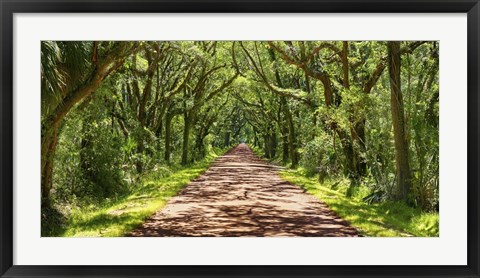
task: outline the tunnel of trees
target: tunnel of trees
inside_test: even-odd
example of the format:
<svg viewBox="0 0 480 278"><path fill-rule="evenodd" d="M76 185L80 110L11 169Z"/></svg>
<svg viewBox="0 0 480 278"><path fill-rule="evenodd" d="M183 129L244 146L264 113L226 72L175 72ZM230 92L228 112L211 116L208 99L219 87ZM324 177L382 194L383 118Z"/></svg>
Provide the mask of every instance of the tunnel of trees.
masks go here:
<svg viewBox="0 0 480 278"><path fill-rule="evenodd" d="M212 151L223 149L245 142L272 162L303 171L307 175L318 175L318 180L348 179L352 188L361 187L370 191L364 202L399 201L426 211L438 211L439 161L439 46L437 42L413 41L402 42L362 41L165 41L112 42L43 41L41 45L42 116L41 161L42 208L44 212L59 206L98 203L123 196L137 186L138 178L147 173L185 167L202 160Z"/></svg>

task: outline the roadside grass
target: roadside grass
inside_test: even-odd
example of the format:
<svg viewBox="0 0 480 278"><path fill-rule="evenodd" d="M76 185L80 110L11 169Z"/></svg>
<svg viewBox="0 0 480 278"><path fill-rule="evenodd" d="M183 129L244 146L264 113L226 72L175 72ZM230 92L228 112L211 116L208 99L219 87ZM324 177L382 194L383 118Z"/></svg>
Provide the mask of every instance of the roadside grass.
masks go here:
<svg viewBox="0 0 480 278"><path fill-rule="evenodd" d="M136 228L157 211L165 206L169 199L175 195L192 180L201 175L219 155L212 151L205 159L194 164L182 168L174 169L171 173L166 176L160 177L154 171L146 175L140 180L138 188L134 189L131 194L112 204L108 204L104 207L88 208L82 208L72 211L67 222L63 233L57 236L70 237L120 237Z"/></svg>
<svg viewBox="0 0 480 278"><path fill-rule="evenodd" d="M300 186L308 192L325 203L338 215L355 227L363 236L376 237L439 237L439 217L438 213L429 213L410 207L403 203L387 201L382 203L368 204L361 200L369 192L366 187L359 186L356 192L348 192L350 187L348 179L332 181L328 180L320 184L317 177L308 177L303 173L301 168L295 170L289 169L281 172L280 176L284 179ZM346 197L347 193L352 197Z"/></svg>

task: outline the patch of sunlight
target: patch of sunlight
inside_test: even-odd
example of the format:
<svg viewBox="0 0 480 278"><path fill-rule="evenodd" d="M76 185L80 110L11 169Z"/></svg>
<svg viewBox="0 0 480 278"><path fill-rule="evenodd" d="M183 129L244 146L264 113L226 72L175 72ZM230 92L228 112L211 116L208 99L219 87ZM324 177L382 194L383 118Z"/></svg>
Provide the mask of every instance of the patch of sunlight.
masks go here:
<svg viewBox="0 0 480 278"><path fill-rule="evenodd" d="M188 168L180 168L175 171L172 171L166 176L157 177L153 171L150 176L146 176L142 178L142 184L130 195L114 204L110 204L106 207L97 209L91 208L79 209L72 211L65 232L59 236L70 237L120 237L136 228L140 225L153 214L165 206L168 200L191 181L203 173L211 164L218 155L214 154L209 154L207 158Z"/></svg>
<svg viewBox="0 0 480 278"><path fill-rule="evenodd" d="M345 196L348 188L348 181L342 179L335 181L327 181L321 184L317 181L316 177L306 177L301 171L295 170L285 170L280 172L281 178L300 186L308 192L328 205L334 212L352 225L364 236L381 237L409 237L413 236L422 237L437 237L439 234L439 218L438 213L427 213L398 202L386 202L379 204L373 204L369 205L361 200L368 192L367 188L357 189L351 198Z"/></svg>

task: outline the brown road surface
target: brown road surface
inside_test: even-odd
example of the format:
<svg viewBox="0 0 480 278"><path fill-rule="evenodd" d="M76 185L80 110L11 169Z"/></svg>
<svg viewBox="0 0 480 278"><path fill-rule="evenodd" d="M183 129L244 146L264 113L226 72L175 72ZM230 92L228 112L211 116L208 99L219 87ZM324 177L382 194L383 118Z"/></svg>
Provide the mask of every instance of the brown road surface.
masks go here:
<svg viewBox="0 0 480 278"><path fill-rule="evenodd" d="M213 236L236 237L244 236L257 237L283 237L304 236L327 237L343 237L358 236L357 231L336 215L323 203L297 186L281 179L278 174L278 167L268 164L254 154L246 144L241 144L217 159L214 163L205 173L185 187L178 195L172 198L164 208L156 213L139 228L128 235L145 237L150 236L178 236L182 237L195 236L209 237Z"/></svg>

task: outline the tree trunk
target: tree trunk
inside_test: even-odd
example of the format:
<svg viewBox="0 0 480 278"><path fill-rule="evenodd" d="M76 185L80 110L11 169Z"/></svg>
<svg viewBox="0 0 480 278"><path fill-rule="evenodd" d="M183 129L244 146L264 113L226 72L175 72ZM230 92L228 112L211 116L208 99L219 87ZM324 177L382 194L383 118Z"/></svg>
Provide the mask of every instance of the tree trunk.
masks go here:
<svg viewBox="0 0 480 278"><path fill-rule="evenodd" d="M206 132L203 128L197 132L196 135L195 143L196 155L196 159L202 159L206 156L205 155L204 139L208 134L209 133L205 134Z"/></svg>
<svg viewBox="0 0 480 278"><path fill-rule="evenodd" d="M50 204L50 192L52 188L53 181L52 177L53 173L53 160L58 140L57 141L58 131L58 126L54 125L49 131L45 131L44 135L42 139L41 150L41 164L42 162L41 171L41 180L42 206L47 208Z"/></svg>
<svg viewBox="0 0 480 278"><path fill-rule="evenodd" d="M270 155L271 157L269 158L274 158L276 157L277 139L276 134L274 130L272 130L270 131L269 140L270 138L269 143Z"/></svg>
<svg viewBox="0 0 480 278"><path fill-rule="evenodd" d="M287 163L289 156L290 152L289 151L288 131L284 129L282 132L283 150L282 155L282 159L283 163Z"/></svg>
<svg viewBox="0 0 480 278"><path fill-rule="evenodd" d="M169 110L166 115L165 124L165 153L164 158L168 165L169 163L170 165L171 147L171 124L174 114Z"/></svg>
<svg viewBox="0 0 480 278"><path fill-rule="evenodd" d="M341 143L343 152L345 157L344 171L346 171L346 174L351 180L356 181L358 177L356 169L356 167L354 155L354 150L351 138L350 138L344 130L336 129L337 133Z"/></svg>
<svg viewBox="0 0 480 278"><path fill-rule="evenodd" d="M271 159L275 157L276 151L275 152L276 145L276 141L275 134L273 133L269 130L267 130L267 132L264 136L264 143L265 157L269 159Z"/></svg>
<svg viewBox="0 0 480 278"><path fill-rule="evenodd" d="M298 166L298 155L296 145L296 141L295 128L292 115L287 105L286 100L285 102L285 106L284 108L289 131L288 138L290 154L291 161L292 163L291 167L294 168Z"/></svg>
<svg viewBox="0 0 480 278"><path fill-rule="evenodd" d="M182 157L181 164L185 166L188 162L188 157L189 139L190 129L192 121L192 117L191 113L185 112L184 115L184 129L183 136L182 153Z"/></svg>
<svg viewBox="0 0 480 278"><path fill-rule="evenodd" d="M401 63L400 42L396 41L388 41L388 66L390 79L391 97L391 104L392 120L394 132L396 166L397 178L397 186L393 193L394 193L394 199L408 201L409 194L412 186L411 181L411 176L408 158L408 142L406 136L406 126L404 118L404 111L403 98L401 88Z"/></svg>
<svg viewBox="0 0 480 278"><path fill-rule="evenodd" d="M288 127L288 150L284 149L284 163L285 161L285 151L290 152L290 156L292 164L291 167L294 168L298 165L298 155L296 147L295 137L295 129L293 121L291 112L288 106L285 96L281 96L281 102L283 111ZM280 76L279 72L276 68L275 73L275 77L277 82L280 87L283 87L283 83ZM270 54L273 62L276 60L273 48L270 52Z"/></svg>
<svg viewBox="0 0 480 278"><path fill-rule="evenodd" d="M272 158L275 158L277 154L277 149L278 143L277 138L275 133L271 135L272 141L271 140L272 145Z"/></svg>
<svg viewBox="0 0 480 278"><path fill-rule="evenodd" d="M287 122L286 116L287 115L283 114L283 118L279 113L279 116L278 127L281 133L282 145L282 161L285 165L288 162L290 154L289 147L289 135L288 137L289 132ZM283 100L286 98L282 97L281 98L281 111L285 111L283 107L285 104Z"/></svg>
<svg viewBox="0 0 480 278"><path fill-rule="evenodd" d="M229 146L230 146L230 136L231 132L229 131L228 130L225 134L224 142L224 146L225 148Z"/></svg>
<svg viewBox="0 0 480 278"><path fill-rule="evenodd" d="M162 136L163 126L163 122L161 118L159 120L158 126L155 132L155 135L159 138L163 137Z"/></svg>
<svg viewBox="0 0 480 278"><path fill-rule="evenodd" d="M268 134L265 134L264 137L264 156L269 159L271 158L270 144L269 143L270 139Z"/></svg>
<svg viewBox="0 0 480 278"><path fill-rule="evenodd" d="M359 150L355 151L356 172L360 176L365 176L366 174L367 164L365 158L361 156L361 153L365 153L366 149L366 144L365 127L366 119L362 117L354 126L354 131L355 135L353 137L355 141L358 145Z"/></svg>
<svg viewBox="0 0 480 278"><path fill-rule="evenodd" d="M151 52L147 52L148 67L146 83L142 93L141 99L139 100L138 115L137 115L140 126L140 132L138 133L137 144L137 153L141 155L136 162L138 174L143 172L143 155L145 147L144 148L146 121L146 111L147 101L150 97L152 90L153 83L153 79L155 74L156 64L155 66L157 60L153 59L149 53ZM139 92L138 81L136 78L134 84L135 84L134 88ZM136 72L136 67L133 65L133 72ZM134 57L134 65L136 64L136 60ZM136 77L136 73L134 76Z"/></svg>

